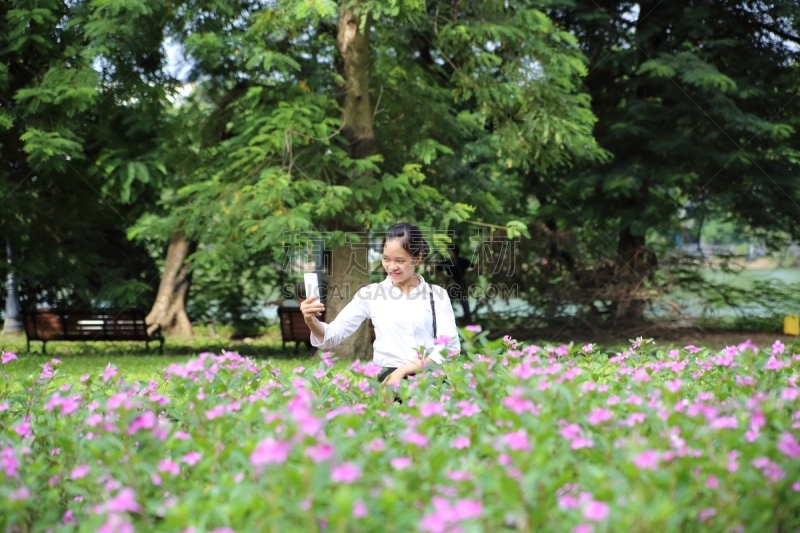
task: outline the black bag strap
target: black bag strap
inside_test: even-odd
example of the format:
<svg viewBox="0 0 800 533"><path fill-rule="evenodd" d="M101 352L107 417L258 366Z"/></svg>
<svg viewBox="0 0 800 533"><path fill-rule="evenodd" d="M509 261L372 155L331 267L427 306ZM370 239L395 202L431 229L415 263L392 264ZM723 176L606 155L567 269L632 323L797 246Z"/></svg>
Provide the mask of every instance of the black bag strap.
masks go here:
<svg viewBox="0 0 800 533"><path fill-rule="evenodd" d="M435 308L434 301L434 296L433 291L431 288L430 295L430 300L432 313L433 325L433 337L436 338L437 334L437 328Z"/></svg>

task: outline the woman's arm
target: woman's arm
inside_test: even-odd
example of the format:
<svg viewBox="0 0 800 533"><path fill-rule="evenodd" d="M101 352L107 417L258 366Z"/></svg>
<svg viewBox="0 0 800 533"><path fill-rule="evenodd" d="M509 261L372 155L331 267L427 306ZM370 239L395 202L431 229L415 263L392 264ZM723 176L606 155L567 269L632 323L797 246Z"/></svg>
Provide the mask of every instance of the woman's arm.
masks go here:
<svg viewBox="0 0 800 533"><path fill-rule="evenodd" d="M318 302L316 297L310 298L301 303L301 310L304 316L304 320L311 330L310 341L312 345L323 350L333 349L340 344L355 331L369 315L369 301L365 293L359 291L351 301L347 304L333 321L329 324L320 321L316 318L324 309L324 305Z"/></svg>
<svg viewBox="0 0 800 533"><path fill-rule="evenodd" d="M437 322L437 338L447 337L450 341L444 345L435 345L431 354L423 359L417 359L399 367L387 377L384 383L398 383L405 377L420 371L432 362L441 365L444 359L440 352L444 351L445 355L452 351L460 353L460 341L450 298L445 289L438 286L432 285Z"/></svg>

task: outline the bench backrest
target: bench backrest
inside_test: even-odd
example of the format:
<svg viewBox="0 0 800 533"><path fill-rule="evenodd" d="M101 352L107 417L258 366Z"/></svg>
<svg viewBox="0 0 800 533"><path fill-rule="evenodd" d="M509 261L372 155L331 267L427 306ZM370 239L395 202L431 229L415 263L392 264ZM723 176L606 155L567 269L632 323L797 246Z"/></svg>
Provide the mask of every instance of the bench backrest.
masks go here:
<svg viewBox="0 0 800 533"><path fill-rule="evenodd" d="M144 314L137 311L98 313L74 311L46 310L38 310L23 313L26 333L30 340L143 340L148 338Z"/></svg>
<svg viewBox="0 0 800 533"><path fill-rule="evenodd" d="M311 330L305 322L301 310L297 307L278 307L278 316L280 324L282 337L283 341L302 342L308 342L310 339Z"/></svg>
<svg viewBox="0 0 800 533"><path fill-rule="evenodd" d="M280 324L282 337L283 341L301 342L305 342L309 341L311 332L303 317L302 313L298 307L278 307L278 316ZM375 333L371 320L368 321L372 341L375 341ZM324 313L320 320L324 319Z"/></svg>

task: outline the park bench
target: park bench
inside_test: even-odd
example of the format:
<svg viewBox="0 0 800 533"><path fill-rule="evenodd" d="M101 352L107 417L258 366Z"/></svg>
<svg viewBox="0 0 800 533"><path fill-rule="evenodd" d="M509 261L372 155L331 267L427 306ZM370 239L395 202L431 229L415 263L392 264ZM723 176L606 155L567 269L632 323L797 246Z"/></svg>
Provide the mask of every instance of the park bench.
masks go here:
<svg viewBox="0 0 800 533"><path fill-rule="evenodd" d="M118 312L86 312L42 309L34 311L23 312L28 351L32 340L42 342L42 353L46 354L46 342L51 341L145 341L147 350L151 341L159 341L159 354L163 353L164 338L159 328L154 334L148 336L144 313L136 311Z"/></svg>
<svg viewBox="0 0 800 533"><path fill-rule="evenodd" d="M278 306L278 313L279 322L281 327L282 345L285 350L286 342L295 342L295 354L300 343L305 343L309 350L313 348L310 341L311 330L305 322L301 311L299 307L294 307ZM374 328L370 320L369 325L372 340L375 340ZM324 313L320 319L324 320Z"/></svg>

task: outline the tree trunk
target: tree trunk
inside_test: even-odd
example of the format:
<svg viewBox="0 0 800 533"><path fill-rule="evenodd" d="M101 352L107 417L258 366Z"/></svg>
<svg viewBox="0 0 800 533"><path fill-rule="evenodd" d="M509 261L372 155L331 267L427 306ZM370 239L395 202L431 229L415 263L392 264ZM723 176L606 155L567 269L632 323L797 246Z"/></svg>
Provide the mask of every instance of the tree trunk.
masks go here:
<svg viewBox="0 0 800 533"><path fill-rule="evenodd" d="M163 333L177 336L192 337L192 327L186 312L186 303L191 282L191 275L187 258L197 249L197 243L186 238L182 231L176 231L171 235L168 246L165 266L154 305L145 320L148 325L148 333L152 333L160 326Z"/></svg>
<svg viewBox="0 0 800 533"><path fill-rule="evenodd" d="M369 282L368 272L356 266L366 264L367 256L366 249L353 248L348 244L334 247L331 258L330 273L326 278L325 283L326 287L325 314L326 322L331 322L352 299L359 288L366 286ZM367 320L356 331L333 351L340 360L350 360L359 359L363 361L371 361L373 356L372 343ZM346 274L349 269L350 273Z"/></svg>
<svg viewBox="0 0 800 533"><path fill-rule="evenodd" d="M337 34L337 51L336 66L344 81L337 99L343 111L342 135L347 141L346 150L352 159L359 159L374 155L377 151L377 144L373 127L373 116L370 102L368 69L370 17L366 18L362 32L361 19L353 13L360 5L356 2L340 12ZM332 321L353 297L358 289L369 282L368 271L357 265L368 265L366 249L346 243L333 249L329 274L326 278L326 322ZM335 353L341 360L350 359L372 360L372 350L370 334L366 321L357 331L336 348ZM337 230L360 231L364 229L338 223ZM340 176L347 182L356 176Z"/></svg>
<svg viewBox="0 0 800 533"><path fill-rule="evenodd" d="M344 79L344 83L338 96L338 100L343 110L343 122L342 133L348 142L347 149L350 158L361 159L377 153L377 143L373 127L373 111L371 107L369 91L369 35L371 20L368 15L362 33L360 29L361 20L354 14L353 9L343 9L340 14L337 35L337 47L338 51L337 66L339 73ZM353 8L359 7L356 2Z"/></svg>
<svg viewBox="0 0 800 533"><path fill-rule="evenodd" d="M616 319L622 321L640 323L644 321L645 301L642 294L651 275L654 266L652 253L646 248L645 236L634 235L627 226L620 231L618 244L616 274L617 286L621 288L616 306Z"/></svg>

